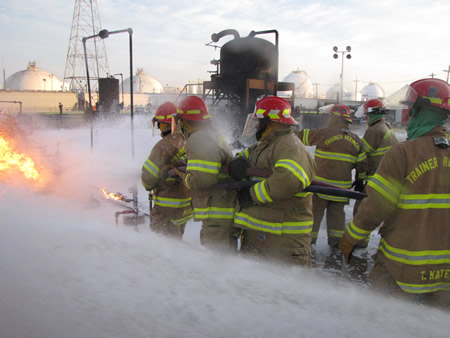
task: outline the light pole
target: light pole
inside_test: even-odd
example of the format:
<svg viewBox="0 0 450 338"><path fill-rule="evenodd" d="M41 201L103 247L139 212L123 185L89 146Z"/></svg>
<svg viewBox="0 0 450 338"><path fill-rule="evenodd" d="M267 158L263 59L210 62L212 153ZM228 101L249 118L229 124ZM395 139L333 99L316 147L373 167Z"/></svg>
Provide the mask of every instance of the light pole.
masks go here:
<svg viewBox="0 0 450 338"><path fill-rule="evenodd" d="M342 55L342 62L340 78L340 88L339 101L338 103L342 104L343 102L343 83L344 63L344 55L347 54L346 57L347 59L351 59L351 53L350 55L351 50L351 46L347 46L345 51L339 51L337 46L334 46L333 49L334 53L332 57L336 59L340 56L336 53L341 53Z"/></svg>
<svg viewBox="0 0 450 338"><path fill-rule="evenodd" d="M111 32L105 29L101 30L98 34L86 37L82 39L84 49L84 53L86 66L86 70L88 90L89 96L89 112L92 113L91 89L90 86L89 72L87 56L86 49L86 41L91 38L100 37L101 39L105 39L109 37L109 35L127 32L129 33L129 50L130 72L130 99L131 107L130 111L131 121L132 145L132 158L134 161L134 127L133 123L134 115L133 104L134 106L133 97L133 67L132 42L132 37L133 31L130 27L122 30L112 31ZM91 124L91 150L93 146L93 136L92 121Z"/></svg>
<svg viewBox="0 0 450 338"><path fill-rule="evenodd" d="M113 74L113 76L119 75L121 78L121 84L122 100L122 107L124 104L124 96L123 81L123 74L121 73L117 73L119 74Z"/></svg>

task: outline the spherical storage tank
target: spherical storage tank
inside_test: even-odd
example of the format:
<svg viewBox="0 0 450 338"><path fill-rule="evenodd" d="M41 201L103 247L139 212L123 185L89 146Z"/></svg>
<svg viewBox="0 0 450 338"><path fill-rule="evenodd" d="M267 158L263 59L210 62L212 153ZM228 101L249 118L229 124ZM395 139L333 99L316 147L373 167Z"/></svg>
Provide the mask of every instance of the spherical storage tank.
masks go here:
<svg viewBox="0 0 450 338"><path fill-rule="evenodd" d="M296 69L296 71L292 71L290 74L283 78L283 82L288 82L295 83L295 97L300 98L313 98L313 85L311 80L310 80L306 71Z"/></svg>
<svg viewBox="0 0 450 338"><path fill-rule="evenodd" d="M375 98L384 98L385 96L384 90L377 84L375 83L369 83L369 84L362 88L360 92L361 94L361 98L364 102L365 101Z"/></svg>
<svg viewBox="0 0 450 338"><path fill-rule="evenodd" d="M329 88L326 93L326 99L336 99L340 92L340 84L335 84L335 85ZM343 99L346 100L351 100L352 98L352 93L349 93L344 86L343 91Z"/></svg>
<svg viewBox="0 0 450 338"><path fill-rule="evenodd" d="M54 74L38 68L35 62L30 62L27 67L27 69L15 73L8 77L6 81L6 89L17 90L31 90L54 91L59 91L63 90L63 82L58 79Z"/></svg>
<svg viewBox="0 0 450 338"><path fill-rule="evenodd" d="M160 82L150 75L144 73L143 69L138 68L137 72L135 76L133 76L133 93L163 93L163 87ZM123 84L124 92L130 93L130 78L126 78Z"/></svg>

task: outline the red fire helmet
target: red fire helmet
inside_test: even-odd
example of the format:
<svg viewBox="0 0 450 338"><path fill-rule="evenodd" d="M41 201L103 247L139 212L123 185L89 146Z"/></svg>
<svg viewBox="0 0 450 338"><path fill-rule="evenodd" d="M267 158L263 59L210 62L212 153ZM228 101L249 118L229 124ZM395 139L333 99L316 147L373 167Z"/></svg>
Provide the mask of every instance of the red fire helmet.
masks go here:
<svg viewBox="0 0 450 338"><path fill-rule="evenodd" d="M329 112L331 114L340 117L346 121L350 123L352 123L350 108L345 105L341 104L334 104L331 108Z"/></svg>
<svg viewBox="0 0 450 338"><path fill-rule="evenodd" d="M178 106L177 113L178 117L185 120L196 121L204 121L209 119L212 117L209 113L206 105L204 101L200 97L194 96L187 96L182 100Z"/></svg>
<svg viewBox="0 0 450 338"><path fill-rule="evenodd" d="M172 117L175 117L176 112L177 114L177 109L175 105L171 102L165 102L158 107L156 112L155 115L154 120L155 122L166 123L172 123Z"/></svg>
<svg viewBox="0 0 450 338"><path fill-rule="evenodd" d="M358 108L355 114L356 117L361 117L365 114L385 114L386 112L386 108L382 100L377 98L373 99L371 99L367 101Z"/></svg>
<svg viewBox="0 0 450 338"><path fill-rule="evenodd" d="M256 102L254 115L254 119L255 118L261 119L267 116L271 121L283 124L298 125L298 123L293 119L291 106L288 101L280 97L272 96L268 96L270 97L265 97Z"/></svg>
<svg viewBox="0 0 450 338"><path fill-rule="evenodd" d="M426 79L421 79L410 84L404 99L402 102L410 107L416 104L423 106L427 106L436 107L442 109L447 113L450 113L450 85L441 79L431 78Z"/></svg>

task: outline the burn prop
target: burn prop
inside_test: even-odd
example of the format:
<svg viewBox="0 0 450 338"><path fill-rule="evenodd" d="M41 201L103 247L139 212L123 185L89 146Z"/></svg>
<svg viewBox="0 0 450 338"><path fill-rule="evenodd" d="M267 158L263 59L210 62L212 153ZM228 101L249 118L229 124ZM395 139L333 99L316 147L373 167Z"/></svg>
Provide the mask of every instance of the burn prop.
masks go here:
<svg viewBox="0 0 450 338"><path fill-rule="evenodd" d="M105 188L99 188L103 195L106 199L115 202L119 202L132 203L132 206L126 206L121 203L120 205L126 208L126 210L118 211L115 213L116 225L118 225L119 221L119 217L122 215L128 215L123 217L123 224L128 225L134 226L136 231L139 231L138 225L145 223L145 216L151 216L148 214L140 212L139 207L137 190L137 186L130 186L129 191L133 197L131 198L126 197L125 195L119 192L113 193L108 192Z"/></svg>

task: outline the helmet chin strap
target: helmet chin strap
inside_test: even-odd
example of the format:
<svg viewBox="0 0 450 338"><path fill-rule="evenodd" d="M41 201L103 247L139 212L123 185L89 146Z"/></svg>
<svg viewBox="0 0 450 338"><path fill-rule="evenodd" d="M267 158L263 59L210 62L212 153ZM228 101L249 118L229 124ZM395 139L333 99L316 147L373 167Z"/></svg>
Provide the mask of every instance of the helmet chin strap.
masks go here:
<svg viewBox="0 0 450 338"><path fill-rule="evenodd" d="M256 139L259 141L267 127L268 123L270 120L270 118L266 116L264 118L260 120L260 124L258 129L256 133Z"/></svg>

